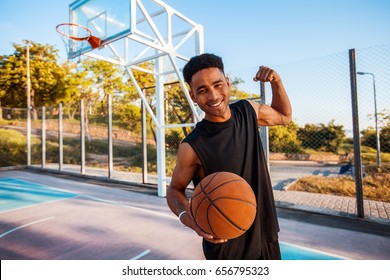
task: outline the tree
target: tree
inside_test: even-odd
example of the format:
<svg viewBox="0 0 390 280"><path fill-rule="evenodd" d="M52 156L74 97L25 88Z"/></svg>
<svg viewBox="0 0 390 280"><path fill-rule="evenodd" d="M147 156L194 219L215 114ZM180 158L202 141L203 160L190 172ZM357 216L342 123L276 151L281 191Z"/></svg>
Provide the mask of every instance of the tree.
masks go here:
<svg viewBox="0 0 390 280"><path fill-rule="evenodd" d="M63 97L58 101L71 106L64 107L64 114L68 114L68 118L73 120L75 116L76 112L80 110L80 100L84 98L88 99L92 99L97 98L97 93L93 91L93 85L94 81L87 71L79 71L76 64L66 62L63 64L63 68L66 69L67 74L65 78L65 93Z"/></svg>
<svg viewBox="0 0 390 280"><path fill-rule="evenodd" d="M50 45L44 45L30 41L30 59L31 95L31 106L34 113L34 119L36 119L36 107L43 106L49 106L58 102L64 95L64 81L66 72L57 62L58 54L58 50ZM13 43L15 50L13 54L0 56L0 102L2 106L19 108L27 106L27 69L26 46Z"/></svg>
<svg viewBox="0 0 390 280"><path fill-rule="evenodd" d="M383 110L380 112L378 112L378 124L379 128L382 127L379 132L380 143L380 147L381 151L386 152L390 152L390 114L388 110ZM362 145L376 149L377 145L376 140L376 129L372 127L368 127L361 132L362 136Z"/></svg>
<svg viewBox="0 0 390 280"><path fill-rule="evenodd" d="M362 145L376 149L376 131L374 128L370 127L369 127L361 132L362 136Z"/></svg>
<svg viewBox="0 0 390 280"><path fill-rule="evenodd" d="M239 89L239 85L246 83L242 79L238 77L235 77L230 80L231 86L231 99L233 100L237 100L250 98L254 97L254 94L251 94L246 92Z"/></svg>
<svg viewBox="0 0 390 280"><path fill-rule="evenodd" d="M300 128L297 132L298 139L302 142L302 146L305 148L311 148L317 150L321 150L327 152L331 152L336 153L338 148L346 136L342 125L336 125L333 120L327 124L329 125L321 124L318 125L314 124L305 124L304 128Z"/></svg>
<svg viewBox="0 0 390 280"><path fill-rule="evenodd" d="M117 126L130 130L131 132L140 131L141 127L141 110L139 102L139 95L135 87L129 78L123 82L127 85L122 92L114 95L113 106L113 120ZM154 88L155 80L153 75L137 70L133 71L134 76L138 83L141 89L150 88ZM150 62L145 62L141 64L140 63L139 67L151 70L153 66ZM154 103L154 94L150 94L152 95L147 95L149 104ZM121 76L127 77L126 73L120 72Z"/></svg>
<svg viewBox="0 0 390 280"><path fill-rule="evenodd" d="M167 87L167 97L166 101L168 105L168 109L166 113L168 116L168 123L178 123L183 124L191 122L194 122L193 114L188 101L180 85L177 83ZM189 132L187 127L182 127L183 136L187 136ZM172 139L178 139L178 133L176 132L176 136Z"/></svg>
<svg viewBox="0 0 390 280"><path fill-rule="evenodd" d="M390 122L388 122L386 126L381 130L380 135L381 151L385 152L390 153Z"/></svg>
<svg viewBox="0 0 390 280"><path fill-rule="evenodd" d="M299 126L294 122L290 122L287 126L273 126L269 127L269 141L270 151L273 152L296 153L299 153L301 149L300 142L297 137L297 131L299 130Z"/></svg>

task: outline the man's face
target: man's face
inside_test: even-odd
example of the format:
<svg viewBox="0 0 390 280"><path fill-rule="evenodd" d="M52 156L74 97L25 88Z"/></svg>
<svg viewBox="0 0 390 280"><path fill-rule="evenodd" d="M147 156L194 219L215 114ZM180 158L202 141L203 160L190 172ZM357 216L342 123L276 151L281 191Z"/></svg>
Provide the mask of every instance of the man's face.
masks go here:
<svg viewBox="0 0 390 280"><path fill-rule="evenodd" d="M230 80L217 68L206 68L195 73L192 77L190 88L190 94L192 99L205 113L205 119L214 122L222 122L230 118L229 99L230 101Z"/></svg>

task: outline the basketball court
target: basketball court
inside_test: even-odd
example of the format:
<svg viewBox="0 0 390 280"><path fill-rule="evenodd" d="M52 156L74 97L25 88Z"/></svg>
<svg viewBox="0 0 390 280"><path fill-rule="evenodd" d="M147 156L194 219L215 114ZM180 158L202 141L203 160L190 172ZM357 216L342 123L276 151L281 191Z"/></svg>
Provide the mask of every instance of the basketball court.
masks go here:
<svg viewBox="0 0 390 280"><path fill-rule="evenodd" d="M133 260L137 259L148 260L203 260L201 240L193 231L183 226L167 206L165 198L157 196L157 189L145 188L88 180L81 177L45 174L41 172L25 170L0 171L0 193L1 197L0 228L0 257L4 260L19 259L38 260ZM310 213L278 209L278 213L281 230L280 235L282 255L283 259L390 259L390 234L374 224L345 218L332 217Z"/></svg>
<svg viewBox="0 0 390 280"><path fill-rule="evenodd" d="M1 197L0 253L1 259L134 259L142 258L151 259L202 259L200 241L194 237L192 232L182 226L166 206L165 199L158 196L140 192L131 192L124 190L46 176L38 174L31 174L23 172L11 172L11 177L4 178L5 173L0 173Z"/></svg>
<svg viewBox="0 0 390 280"><path fill-rule="evenodd" d="M121 0L116 1L98 0L77 0L69 6L70 19L69 23L59 23L56 29L66 45L69 60L76 60L83 56L105 61L124 67L156 127L158 179L156 188L136 187L93 180L63 174L51 175L31 170L16 170L0 171L0 256L2 260L22 259L31 260L175 260L203 260L201 240L193 231L183 226L167 206L165 196L167 180L165 173L165 129L177 126L191 126L195 124L166 124L164 118L164 84L173 80L179 82L188 101L195 121L202 117L191 101L181 74L181 66L193 56L204 52L203 27L161 1ZM278 209L282 255L283 259L390 259L390 234L375 226L350 219L338 218ZM154 75L156 84L155 109L150 106L134 75L133 70L142 71ZM85 136L82 131L81 174L85 174ZM109 174L112 170L112 140L109 135L111 148L109 156ZM146 69L139 66L145 62L151 62L156 68ZM80 119L84 121L84 109L81 105ZM27 127L27 138L31 137L31 126Z"/></svg>

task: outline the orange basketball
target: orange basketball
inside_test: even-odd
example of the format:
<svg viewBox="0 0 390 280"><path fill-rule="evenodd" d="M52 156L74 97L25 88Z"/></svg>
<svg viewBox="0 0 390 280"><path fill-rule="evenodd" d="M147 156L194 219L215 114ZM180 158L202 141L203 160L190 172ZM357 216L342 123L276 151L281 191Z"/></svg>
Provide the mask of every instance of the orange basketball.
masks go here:
<svg viewBox="0 0 390 280"><path fill-rule="evenodd" d="M216 172L205 177L196 187L190 202L190 207L192 215L197 224L201 229L217 238L224 239L233 239L245 233L250 227L255 219L256 211L256 199L253 191L250 185L241 177L233 173L227 172Z"/></svg>

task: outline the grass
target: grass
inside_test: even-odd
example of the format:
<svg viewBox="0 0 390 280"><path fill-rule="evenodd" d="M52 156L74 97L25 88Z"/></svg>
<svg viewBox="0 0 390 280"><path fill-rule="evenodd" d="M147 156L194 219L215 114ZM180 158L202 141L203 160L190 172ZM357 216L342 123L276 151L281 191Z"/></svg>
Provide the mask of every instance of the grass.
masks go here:
<svg viewBox="0 0 390 280"><path fill-rule="evenodd" d="M306 176L301 178L289 187L289 190L296 191L303 191L313 193L330 194L335 195L355 197L356 193L355 180L350 176L331 177L315 176ZM386 202L390 202L390 164L383 164L381 168L377 168L375 165L366 166L365 171L368 175L363 178L363 194L365 199Z"/></svg>

